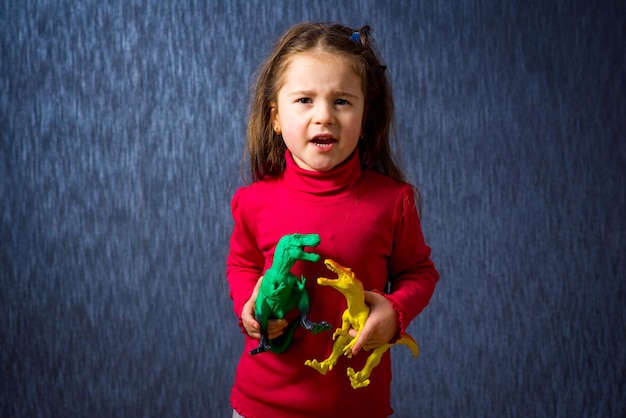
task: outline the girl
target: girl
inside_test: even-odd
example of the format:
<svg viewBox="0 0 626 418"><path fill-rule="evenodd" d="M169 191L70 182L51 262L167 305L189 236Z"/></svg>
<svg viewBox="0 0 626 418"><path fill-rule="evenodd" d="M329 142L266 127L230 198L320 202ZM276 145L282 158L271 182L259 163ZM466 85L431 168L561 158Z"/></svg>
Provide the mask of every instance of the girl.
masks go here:
<svg viewBox="0 0 626 418"><path fill-rule="evenodd" d="M235 417L342 417L351 416L386 417L393 413L390 404L391 364L388 350L370 377L371 383L366 388L352 389L346 373L347 366L361 371L370 350L394 339L429 302L439 276L430 258L430 248L425 244L417 211L415 194L391 156L390 134L393 118L393 103L390 85L367 26L357 31L341 25L303 22L294 26L282 36L261 68L255 86L247 132L247 149L253 182L235 193L232 203L234 226L227 263L227 274L235 312L246 335L246 343L237 368L231 399ZM299 327L289 348L283 353L249 354L258 344L261 329L254 316L260 278L271 265L275 246L282 236L291 233L319 234L321 243L311 251L352 269L364 285L371 312L352 351L352 357L342 356L333 369L324 376L304 364L306 360L327 358L333 346L332 330L315 334ZM335 290L315 284L316 277L333 277L322 262L298 261L291 272L307 278L306 287L310 302L309 318L316 322L327 321L336 328L341 326L341 316L346 307L345 297ZM269 321L269 339L277 338L293 318Z"/></svg>

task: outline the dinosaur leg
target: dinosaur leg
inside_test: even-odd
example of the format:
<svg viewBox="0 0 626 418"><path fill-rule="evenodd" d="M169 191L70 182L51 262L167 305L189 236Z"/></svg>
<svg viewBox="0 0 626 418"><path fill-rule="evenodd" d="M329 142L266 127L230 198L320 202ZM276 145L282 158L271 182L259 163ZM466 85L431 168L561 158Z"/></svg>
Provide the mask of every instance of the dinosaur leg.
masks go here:
<svg viewBox="0 0 626 418"><path fill-rule="evenodd" d="M250 355L254 355L268 351L272 348L271 347L267 331L268 320L264 317L260 321L261 335L258 346L254 349L250 351Z"/></svg>
<svg viewBox="0 0 626 418"><path fill-rule="evenodd" d="M360 331L358 331L356 336L349 341L343 348L343 354L349 357L350 359L352 356L352 349L360 335Z"/></svg>
<svg viewBox="0 0 626 418"><path fill-rule="evenodd" d="M308 314L301 314L301 323L304 328L310 331L315 334L321 332L331 329L333 326L325 321L322 321L318 323L312 321L308 319Z"/></svg>
<svg viewBox="0 0 626 418"><path fill-rule="evenodd" d="M309 306L309 301L308 294L303 290L298 304L298 308L301 314L301 323L304 328L310 331L315 334L324 331L329 330L333 326L324 321L317 323L312 321L308 318Z"/></svg>
<svg viewBox="0 0 626 418"><path fill-rule="evenodd" d="M350 379L352 387L355 389L364 387L368 386L370 382L369 377L374 368L380 363L383 354L390 346L389 344L385 344L372 351L367 360L362 370L356 373L352 368L347 368L347 374Z"/></svg>
<svg viewBox="0 0 626 418"><path fill-rule="evenodd" d="M331 353L329 357L325 360L321 361L315 360L306 360L305 365L313 368L319 372L324 375L333 368L340 356L343 355L343 347L353 338L347 335L345 336L339 336L335 342Z"/></svg>
<svg viewBox="0 0 626 418"><path fill-rule="evenodd" d="M271 345L269 343L269 339L266 334L262 334L260 339L259 341L259 345L254 349L250 351L250 355L254 355L268 351L271 349Z"/></svg>

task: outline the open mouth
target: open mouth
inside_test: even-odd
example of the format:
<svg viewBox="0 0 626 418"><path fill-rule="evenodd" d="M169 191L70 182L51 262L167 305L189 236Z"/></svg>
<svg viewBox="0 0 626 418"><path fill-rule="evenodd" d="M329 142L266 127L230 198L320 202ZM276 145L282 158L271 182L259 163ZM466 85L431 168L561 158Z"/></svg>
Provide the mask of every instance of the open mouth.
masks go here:
<svg viewBox="0 0 626 418"><path fill-rule="evenodd" d="M337 141L336 139L331 136L321 135L315 137L311 140L312 144L319 148L323 149L332 147Z"/></svg>

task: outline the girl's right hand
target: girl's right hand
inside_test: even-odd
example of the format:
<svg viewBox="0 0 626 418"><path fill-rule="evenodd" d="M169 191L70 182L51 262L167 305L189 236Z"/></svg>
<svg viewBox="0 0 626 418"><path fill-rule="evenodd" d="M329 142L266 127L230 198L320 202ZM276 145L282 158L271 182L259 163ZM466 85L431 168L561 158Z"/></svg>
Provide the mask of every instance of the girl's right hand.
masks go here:
<svg viewBox="0 0 626 418"><path fill-rule="evenodd" d="M256 284L251 296L245 304L244 304L241 315L242 324L246 332L251 338L260 339L261 334L260 325L255 319L256 301L263 277L260 277ZM282 335L284 329L289 323L284 319L269 319L267 329L269 339L273 339Z"/></svg>

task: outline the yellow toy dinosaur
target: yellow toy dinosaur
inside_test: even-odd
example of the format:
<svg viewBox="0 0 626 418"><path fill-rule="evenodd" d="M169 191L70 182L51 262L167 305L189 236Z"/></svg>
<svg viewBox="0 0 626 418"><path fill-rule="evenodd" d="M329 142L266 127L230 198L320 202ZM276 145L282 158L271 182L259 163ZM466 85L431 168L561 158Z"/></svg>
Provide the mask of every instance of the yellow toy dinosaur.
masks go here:
<svg viewBox="0 0 626 418"><path fill-rule="evenodd" d="M305 361L305 365L312 367L323 375L332 369L341 355L352 357L352 349L370 313L370 308L365 302L365 297L363 285L355 276L351 269L342 266L329 258L324 261L327 268L338 275L338 279L330 279L321 277L316 280L319 285L330 286L342 293L346 297L347 307L342 316L342 327L336 329L333 335L334 345L330 355L325 361L311 360ZM351 368L347 367L347 374L354 389L368 386L370 382L369 377L374 368L379 364L383 354L392 344L387 343L373 350L367 359L362 371L356 372ZM404 344L410 348L414 357L418 356L418 345L410 335L405 333L393 344ZM351 328L355 329L357 333L356 337L351 337L348 332Z"/></svg>

